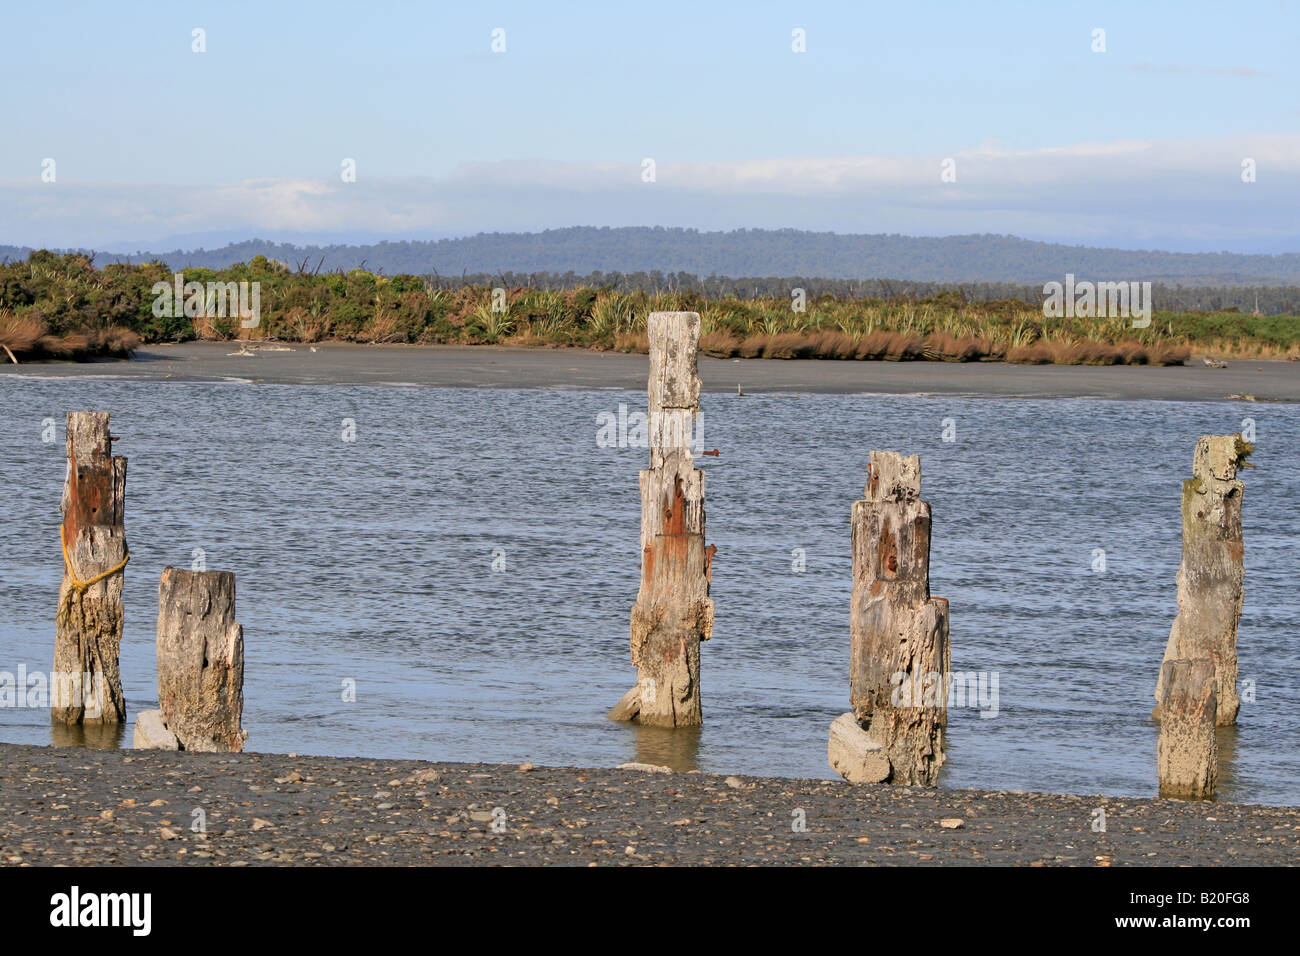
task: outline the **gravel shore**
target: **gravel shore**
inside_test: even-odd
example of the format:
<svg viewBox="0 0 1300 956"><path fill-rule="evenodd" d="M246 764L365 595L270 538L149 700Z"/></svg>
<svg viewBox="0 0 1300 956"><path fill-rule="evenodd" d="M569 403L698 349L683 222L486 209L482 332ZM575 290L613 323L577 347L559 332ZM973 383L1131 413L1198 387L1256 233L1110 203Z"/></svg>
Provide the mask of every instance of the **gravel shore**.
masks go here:
<svg viewBox="0 0 1300 956"><path fill-rule="evenodd" d="M0 364L0 376L91 377L147 381L238 381L273 384L399 384L453 387L646 389L647 356L571 349L474 346L375 346L333 343L256 346L257 350L242 355L233 343L192 342L176 345L153 345L140 350L133 360L77 364L67 363ZM998 363L885 362L806 360L724 360L700 357L699 370L705 391L735 393L738 384L747 392L928 394L1034 398L1081 398L1175 400L1217 400L1246 395L1261 401L1300 401L1300 362L1231 359L1226 369L1211 369L1198 362L1183 367L1097 366L1033 366Z"/></svg>
<svg viewBox="0 0 1300 956"><path fill-rule="evenodd" d="M0 745L0 865L427 865L431 864L598 865L985 864L1042 866L1293 865L1300 861L1300 808L965 790L851 786L840 782L597 769L455 764L263 754L199 754ZM1105 811L1105 832L1093 832L1099 807Z"/></svg>

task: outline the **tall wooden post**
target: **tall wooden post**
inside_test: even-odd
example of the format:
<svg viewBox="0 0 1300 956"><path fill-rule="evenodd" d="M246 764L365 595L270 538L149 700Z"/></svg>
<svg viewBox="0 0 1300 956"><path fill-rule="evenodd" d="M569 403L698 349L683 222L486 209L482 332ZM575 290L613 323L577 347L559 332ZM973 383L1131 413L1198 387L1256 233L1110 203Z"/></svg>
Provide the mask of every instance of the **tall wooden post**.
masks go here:
<svg viewBox="0 0 1300 956"><path fill-rule="evenodd" d="M57 613L53 672L50 689L53 719L63 723L121 723L127 718L118 663L123 625L123 571L129 555L124 528L125 458L112 456L108 412L70 412L66 418L67 471L62 500L63 518L60 529L64 570Z"/></svg>
<svg viewBox="0 0 1300 956"><path fill-rule="evenodd" d="M928 575L931 521L930 505L920 499L921 472L919 457L872 450L864 498L852 506L853 585L851 611L851 712L834 723L827 752L831 766L852 782L881 782L933 786L944 759L943 743L950 669L948 601L930 596Z"/></svg>
<svg viewBox="0 0 1300 956"><path fill-rule="evenodd" d="M156 646L161 719L167 731L174 735L181 749L189 751L241 751L246 736L241 727L243 704L243 629L235 620L235 574L217 571L190 571L167 567L162 573L159 591L159 609Z"/></svg>
<svg viewBox="0 0 1300 956"><path fill-rule="evenodd" d="M698 416L700 385L696 367L701 317L693 312L651 312L647 325L650 346L649 407L650 468L639 473L642 508L642 579L631 617L631 657L638 670L638 682L608 716L655 726L689 726L702 724L700 681L700 643L712 636L713 604L709 597L713 548L705 546L704 475L694 467L691 446L693 424Z"/></svg>
<svg viewBox="0 0 1300 956"><path fill-rule="evenodd" d="M1181 799L1212 799L1216 793L1218 756L1216 729L1216 679L1214 665L1210 658L1204 657L1197 660L1173 659L1166 661L1162 667L1161 727L1157 759L1160 796Z"/></svg>
<svg viewBox="0 0 1300 956"><path fill-rule="evenodd" d="M1253 448L1238 435L1206 436L1197 441L1193 461L1193 477L1182 484L1182 558L1177 577L1177 613L1166 646L1164 660L1210 658L1216 679L1217 721L1220 726L1234 724L1241 704L1237 691L1238 664L1236 644L1243 599L1242 483L1235 475ZM1165 671L1163 667L1155 692L1157 704L1152 716L1159 721Z"/></svg>

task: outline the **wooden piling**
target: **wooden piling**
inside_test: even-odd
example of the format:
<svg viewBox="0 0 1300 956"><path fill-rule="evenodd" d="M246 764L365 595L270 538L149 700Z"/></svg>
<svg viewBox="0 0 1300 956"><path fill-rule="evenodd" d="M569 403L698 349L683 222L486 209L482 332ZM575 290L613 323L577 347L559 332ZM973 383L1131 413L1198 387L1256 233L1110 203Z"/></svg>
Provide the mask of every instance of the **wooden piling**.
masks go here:
<svg viewBox="0 0 1300 956"><path fill-rule="evenodd" d="M853 589L851 603L851 714L845 715L864 731L865 738L850 734L843 716L833 725L828 753L831 766L852 782L880 782L933 786L944 759L943 746L950 664L947 600L930 596L928 579L931 518L930 505L920 499L921 471L919 457L872 450L864 498L852 506ZM872 740L880 750L867 754L867 747L853 744L853 740Z"/></svg>
<svg viewBox="0 0 1300 956"><path fill-rule="evenodd" d="M1157 759L1160 796L1181 799L1212 799L1216 792L1218 759L1216 730L1217 716L1217 685L1214 663L1208 656L1196 660L1184 659L1167 660L1162 667L1161 725Z"/></svg>
<svg viewBox="0 0 1300 956"><path fill-rule="evenodd" d="M700 643L712 636L713 604L709 597L713 548L705 546L704 475L692 464L692 427L698 415L700 384L696 368L701 317L693 312L654 312L648 317L647 328L650 346L649 405L650 468L639 473L642 508L642 579L631 617L631 658L638 671L638 682L609 714L611 718L667 727L701 725Z"/></svg>
<svg viewBox="0 0 1300 956"><path fill-rule="evenodd" d="M1241 704L1237 691L1238 664L1236 643L1243 598L1242 482L1235 475L1252 449L1239 435L1206 435L1197 440L1193 461L1193 477L1182 484L1182 558L1177 577L1177 613L1169 636L1163 660L1211 658L1216 680L1218 725L1234 724ZM1156 686L1153 719L1161 719L1164 664Z"/></svg>
<svg viewBox="0 0 1300 956"><path fill-rule="evenodd" d="M108 412L71 412L66 415L67 470L61 505L63 516L60 528L63 574L57 613L53 674L50 688L53 720L66 724L124 722L127 716L118 665L123 625L122 593L125 567L129 555L124 528L124 502L127 459L112 456Z"/></svg>
<svg viewBox="0 0 1300 956"><path fill-rule="evenodd" d="M168 567L161 573L156 647L161 718L166 730L175 735L182 751L242 751L246 736L241 727L243 704L243 638L241 625L235 622L235 574L221 571L190 571Z"/></svg>

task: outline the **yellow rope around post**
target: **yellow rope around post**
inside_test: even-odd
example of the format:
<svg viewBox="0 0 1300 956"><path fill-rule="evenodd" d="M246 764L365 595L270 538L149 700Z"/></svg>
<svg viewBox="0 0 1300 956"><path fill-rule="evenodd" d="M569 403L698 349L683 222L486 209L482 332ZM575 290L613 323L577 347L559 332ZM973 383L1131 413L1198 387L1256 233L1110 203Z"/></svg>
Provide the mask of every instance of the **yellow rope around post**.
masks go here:
<svg viewBox="0 0 1300 956"><path fill-rule="evenodd" d="M71 580L67 598L70 603L73 592L81 596L91 586L123 570L130 558L129 549L122 561L113 567L87 580L79 579L68 551L64 526L60 523L60 535L63 555L67 572Z"/></svg>

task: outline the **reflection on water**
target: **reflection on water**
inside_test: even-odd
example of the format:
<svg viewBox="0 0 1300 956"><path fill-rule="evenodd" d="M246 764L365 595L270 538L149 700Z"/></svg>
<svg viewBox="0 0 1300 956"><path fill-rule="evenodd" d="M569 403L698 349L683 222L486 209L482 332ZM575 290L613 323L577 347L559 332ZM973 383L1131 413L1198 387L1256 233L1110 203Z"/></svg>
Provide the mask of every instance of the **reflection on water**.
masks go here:
<svg viewBox="0 0 1300 956"><path fill-rule="evenodd" d="M700 769L698 762L702 729L698 727L668 728L624 724L630 733L635 734L635 758L635 762L668 767L677 772L687 772Z"/></svg>
<svg viewBox="0 0 1300 956"><path fill-rule="evenodd" d="M50 720L50 743L54 746L72 746L90 749L116 749L122 746L125 738L126 724L120 723L104 723L68 724Z"/></svg>
<svg viewBox="0 0 1300 956"><path fill-rule="evenodd" d="M1181 488L1200 434L1237 432L1249 413L1258 438L1244 492L1245 601L1240 634L1240 675L1262 688L1221 742L1222 799L1300 805L1300 754L1292 744L1300 718L1297 582L1300 551L1300 405L1274 404L1004 400L951 397L703 395L707 445L722 454L697 461L707 473L708 541L719 548L713 564L714 637L702 647L703 729L677 733L612 724L603 716L634 680L627 628L639 581L639 470L647 466L645 449L597 446L598 415L645 407L645 392L187 384L4 377L0 382L0 468L6 495L0 530L0 671L48 667L62 565L57 544L65 445L41 442L42 421L82 407L111 410L116 452L130 458L125 517L133 556L126 573L121 671L129 715L156 704L155 634L159 572L168 564L187 568L200 548L209 568L235 571L246 650L244 724L257 751L584 766L640 762L737 774L832 777L825 752L829 724L849 707L850 506L861 496L871 448L920 454L933 519L932 590L950 599L953 670L999 676L997 707L957 707L950 711L942 786L1148 796L1156 792L1153 690L1176 605ZM0 740L43 745L51 740L48 711L0 707ZM123 727L89 732L106 746L130 743Z"/></svg>
<svg viewBox="0 0 1300 956"><path fill-rule="evenodd" d="M1238 737L1240 732L1238 725L1216 728L1218 755L1218 793L1222 795L1232 793L1237 789L1234 775Z"/></svg>

